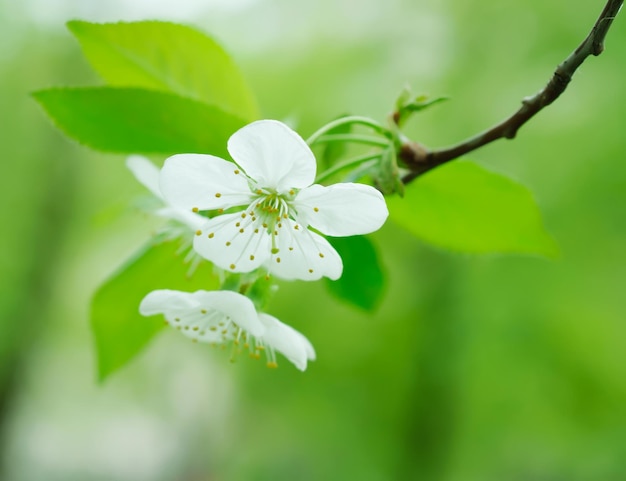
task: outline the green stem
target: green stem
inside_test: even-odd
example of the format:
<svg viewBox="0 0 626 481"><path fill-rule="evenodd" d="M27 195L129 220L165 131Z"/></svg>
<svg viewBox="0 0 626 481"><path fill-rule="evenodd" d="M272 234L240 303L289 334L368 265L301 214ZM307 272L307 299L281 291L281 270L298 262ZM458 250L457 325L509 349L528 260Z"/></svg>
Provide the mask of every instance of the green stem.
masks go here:
<svg viewBox="0 0 626 481"><path fill-rule="evenodd" d="M362 164L366 162L380 157L380 152L375 154L369 154L353 158L346 161L338 164L323 172L317 176L314 183L320 183L336 174L338 172L347 168L357 166Z"/></svg>
<svg viewBox="0 0 626 481"><path fill-rule="evenodd" d="M383 147L387 147L389 144L389 140L382 140L376 137L364 135L352 134L328 134L317 138L314 142L315 144L335 142L350 142L363 144Z"/></svg>
<svg viewBox="0 0 626 481"><path fill-rule="evenodd" d="M382 125L375 121L369 118L360 116L349 116L338 119L327 124L319 129L307 139L307 144L311 145L317 141L317 139L327 132L339 126L347 124L357 124L366 126L385 136L389 135L388 129L387 129Z"/></svg>

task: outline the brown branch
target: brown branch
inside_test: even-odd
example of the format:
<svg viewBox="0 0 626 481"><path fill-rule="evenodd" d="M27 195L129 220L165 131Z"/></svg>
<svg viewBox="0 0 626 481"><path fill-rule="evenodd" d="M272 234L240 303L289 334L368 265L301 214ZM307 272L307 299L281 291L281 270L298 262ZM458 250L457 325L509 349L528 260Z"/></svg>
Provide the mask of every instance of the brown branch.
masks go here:
<svg viewBox="0 0 626 481"><path fill-rule="evenodd" d="M456 145L438 150L430 150L424 146L415 142L405 142L400 150L399 157L410 170L402 179L405 184L410 182L419 176L436 167L459 157L501 138L513 139L521 127L536 114L545 107L553 102L564 92L574 73L589 55L599 56L604 49L604 39L615 17L623 4L623 0L609 0L603 10L591 31L578 48L557 67L551 79L543 89L533 96L525 98L520 109L507 119L487 130Z"/></svg>

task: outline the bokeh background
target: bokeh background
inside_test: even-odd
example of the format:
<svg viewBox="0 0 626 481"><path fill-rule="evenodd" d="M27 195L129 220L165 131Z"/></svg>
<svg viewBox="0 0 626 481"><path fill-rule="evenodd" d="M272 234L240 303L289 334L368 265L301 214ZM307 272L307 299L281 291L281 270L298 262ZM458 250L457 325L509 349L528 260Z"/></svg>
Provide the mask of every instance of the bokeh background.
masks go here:
<svg viewBox="0 0 626 481"><path fill-rule="evenodd" d="M70 141L55 130L28 93L49 86L98 84L64 25L65 20L171 19L192 23L218 38L244 70L267 118L290 119L304 136L339 114L354 113L385 119L399 90L408 82L416 91L453 97L411 122L407 133L430 146L444 146L484 129L516 109L521 99L543 87L554 68L585 36L605 3L599 0L574 4L568 0L320 0L313 2L286 0L0 0L0 141L3 169L0 192L0 479L8 481L148 481L261 480L606 481L626 479L626 157L626 47L626 16L618 18L608 36L606 53L583 64L565 95L521 130L516 141L500 141L473 154L472 159L529 185L544 213L546 226L562 247L560 260L515 256L469 256L450 253L425 245L390 223L374 236L388 275L387 296L375 315L365 314L331 297L322 284L285 283L269 311L304 332L316 346L318 358L303 375L286 362L276 371L249 360L230 365L226 355L189 342L174 332L164 331L139 359L101 385L96 385L93 343L88 324L89 299L97 286L148 238L155 225L135 207L144 190L125 169L123 157L94 153Z"/></svg>

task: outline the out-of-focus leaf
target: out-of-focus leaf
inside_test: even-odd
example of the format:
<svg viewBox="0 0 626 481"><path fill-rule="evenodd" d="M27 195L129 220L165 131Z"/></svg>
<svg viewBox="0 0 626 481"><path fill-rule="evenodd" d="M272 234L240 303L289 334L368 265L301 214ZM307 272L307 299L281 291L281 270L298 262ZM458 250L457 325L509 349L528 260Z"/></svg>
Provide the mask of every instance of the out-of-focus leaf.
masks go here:
<svg viewBox="0 0 626 481"><path fill-rule="evenodd" d="M457 161L438 168L424 175L406 187L405 199L393 198L387 199L391 218L417 237L434 245L457 251L472 253L531 253L552 257L558 254L558 246L544 228L539 209L529 190L522 185L504 176L487 170L471 162Z"/></svg>
<svg viewBox="0 0 626 481"><path fill-rule="evenodd" d="M370 311L374 310L378 304L384 291L385 277L374 245L366 236L352 236L346 237L327 238L342 258L344 267L342 277L336 281L326 280L326 285L334 295L360 308Z"/></svg>
<svg viewBox="0 0 626 481"><path fill-rule="evenodd" d="M156 289L173 289L191 292L201 289L210 290L219 288L219 281L206 264L201 264L191 278L188 274L189 265L183 262L183 256L175 254L180 245L176 242L166 242L160 244L147 246L125 264L97 290L91 304L91 325L95 339L99 381L103 380L133 359L163 327L162 319L154 317L147 318L140 315L138 310L140 302L146 294Z"/></svg>
<svg viewBox="0 0 626 481"><path fill-rule="evenodd" d="M68 27L78 40L86 57L97 72L111 85L139 87L168 91L212 105L248 121L255 120L258 116L256 102L241 73L231 58L212 38L191 27L162 21L146 21L97 24L83 21L69 21Z"/></svg>
<svg viewBox="0 0 626 481"><path fill-rule="evenodd" d="M56 88L38 91L33 94L59 128L75 140L97 150L121 153L158 153L163 154L186 153L207 153L226 157L226 143L231 134L244 125L244 121L227 113L216 107L168 93L134 88L94 87L90 88Z"/></svg>

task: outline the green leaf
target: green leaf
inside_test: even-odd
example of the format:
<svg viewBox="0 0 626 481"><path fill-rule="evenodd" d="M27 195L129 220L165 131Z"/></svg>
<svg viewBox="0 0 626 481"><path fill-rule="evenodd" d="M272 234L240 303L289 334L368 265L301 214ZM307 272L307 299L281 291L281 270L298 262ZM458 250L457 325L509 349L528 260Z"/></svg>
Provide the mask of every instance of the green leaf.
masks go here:
<svg viewBox="0 0 626 481"><path fill-rule="evenodd" d="M161 21L146 21L127 23L110 23L100 24L81 21L71 21L66 25L78 40L86 57L97 72L111 85L138 87L167 91L207 103L249 121L258 119L258 112L255 100L241 73L229 55L210 37L192 27Z"/></svg>
<svg viewBox="0 0 626 481"><path fill-rule="evenodd" d="M134 88L90 87L86 88L54 88L36 92L32 95L43 107L59 128L75 140L97 150L120 153L158 153L163 154L186 153L208 153L220 156L227 156L226 143L231 134L245 124L243 120L226 113L218 108L173 94Z"/></svg>
<svg viewBox="0 0 626 481"><path fill-rule="evenodd" d="M342 258L344 267L342 277L336 281L326 280L326 284L330 291L339 298L370 312L376 308L383 295L385 283L385 277L381 267L375 247L371 241L366 236L354 236L350 237L343 237L327 238Z"/></svg>
<svg viewBox="0 0 626 481"><path fill-rule="evenodd" d="M96 345L98 369L98 379L102 381L134 358L163 327L163 320L156 317L147 318L140 315L138 309L140 302L146 294L156 289L174 289L192 292L200 289L211 290L219 288L219 281L207 264L201 264L192 277L188 277L189 265L184 263L181 255L176 255L180 245L176 242L167 242L159 244L147 246L125 264L97 290L91 304L91 325Z"/></svg>
<svg viewBox="0 0 626 481"><path fill-rule="evenodd" d="M456 161L433 170L406 187L405 199L393 198L387 199L391 218L418 238L435 245L457 251L473 253L531 253L553 257L558 254L558 247L550 235L545 231L539 209L530 192L526 187L502 175L489 171L478 165L467 161Z"/></svg>

